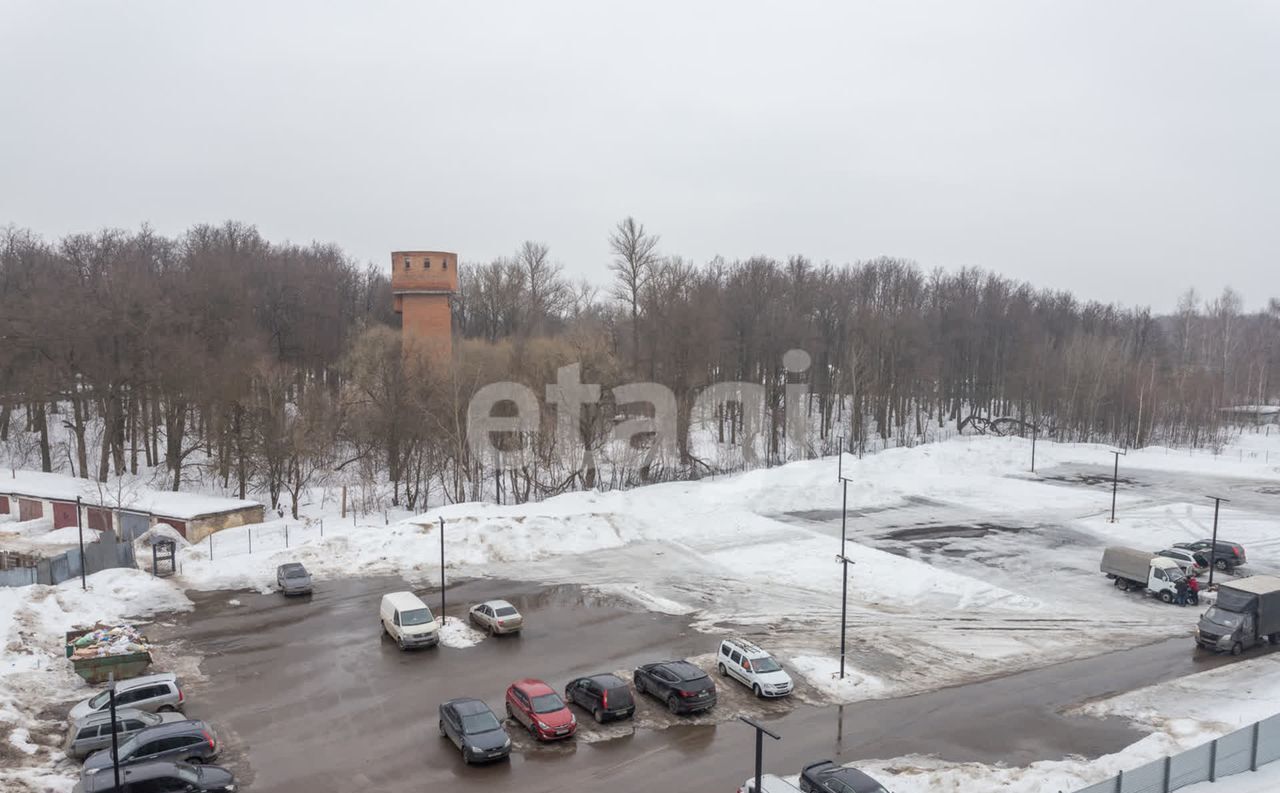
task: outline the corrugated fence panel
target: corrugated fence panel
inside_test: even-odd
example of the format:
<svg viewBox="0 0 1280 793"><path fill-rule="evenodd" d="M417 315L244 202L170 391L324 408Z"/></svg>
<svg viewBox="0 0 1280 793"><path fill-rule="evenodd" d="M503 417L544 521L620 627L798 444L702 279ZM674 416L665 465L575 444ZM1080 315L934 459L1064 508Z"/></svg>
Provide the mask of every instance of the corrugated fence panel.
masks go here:
<svg viewBox="0 0 1280 793"><path fill-rule="evenodd" d="M1121 793L1164 793L1164 760L1162 759L1147 764L1131 771L1124 771L1121 788Z"/></svg>
<svg viewBox="0 0 1280 793"><path fill-rule="evenodd" d="M1082 789L1072 792L1075 793L1115 793L1116 789L1116 784L1114 776L1106 780L1094 784Z"/></svg>
<svg viewBox="0 0 1280 793"><path fill-rule="evenodd" d="M1260 722L1260 729L1258 755L1258 764L1260 765L1280 759L1280 713Z"/></svg>
<svg viewBox="0 0 1280 793"><path fill-rule="evenodd" d="M1171 762L1170 785L1170 791L1208 780L1210 775L1211 748L1209 744L1203 744L1173 757Z"/></svg>
<svg viewBox="0 0 1280 793"><path fill-rule="evenodd" d="M1253 729L1251 726L1236 731L1219 739L1216 760L1216 776L1220 779L1226 776L1249 770L1251 761Z"/></svg>

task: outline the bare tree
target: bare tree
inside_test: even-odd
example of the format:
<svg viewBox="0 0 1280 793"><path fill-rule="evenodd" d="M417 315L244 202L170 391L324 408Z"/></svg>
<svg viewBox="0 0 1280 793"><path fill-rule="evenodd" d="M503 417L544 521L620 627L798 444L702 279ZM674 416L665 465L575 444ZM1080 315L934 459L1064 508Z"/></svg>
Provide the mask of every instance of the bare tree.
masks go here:
<svg viewBox="0 0 1280 793"><path fill-rule="evenodd" d="M615 282L612 289L613 296L630 307L631 323L631 366L638 370L640 296L647 283L658 260L657 248L660 238L646 233L645 227L629 216L617 224L609 239L614 258L609 267L614 274Z"/></svg>

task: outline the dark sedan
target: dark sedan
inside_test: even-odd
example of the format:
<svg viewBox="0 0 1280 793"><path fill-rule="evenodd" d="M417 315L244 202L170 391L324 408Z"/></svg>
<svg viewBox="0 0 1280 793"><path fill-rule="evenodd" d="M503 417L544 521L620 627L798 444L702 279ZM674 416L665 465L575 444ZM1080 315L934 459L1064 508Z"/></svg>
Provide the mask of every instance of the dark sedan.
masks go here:
<svg viewBox="0 0 1280 793"><path fill-rule="evenodd" d="M716 704L717 696L714 683L704 671L691 663L682 660L660 662L639 666L634 673L634 683L637 692L647 694L665 703L672 714L690 714L710 709Z"/></svg>
<svg viewBox="0 0 1280 793"><path fill-rule="evenodd" d="M461 751L464 762L469 763L493 761L509 757L511 741L492 710L483 701L473 698L458 698L443 703L439 708L439 727L441 735L450 739Z"/></svg>
<svg viewBox="0 0 1280 793"><path fill-rule="evenodd" d="M121 766L153 761L188 762L203 763L213 761L217 757L219 746L212 728L203 721L188 720L168 723L146 728L136 733L118 747ZM88 775L95 771L112 767L111 749L104 749L90 755L85 761L84 774Z"/></svg>
<svg viewBox="0 0 1280 793"><path fill-rule="evenodd" d="M634 714L635 706L630 689L625 681L612 674L599 674L571 680L565 687L565 700L591 712L596 722L601 723L607 720L629 718Z"/></svg>
<svg viewBox="0 0 1280 793"><path fill-rule="evenodd" d="M838 765L828 759L805 766L800 775L800 790L804 793L889 793L886 789L870 776L856 769Z"/></svg>
<svg viewBox="0 0 1280 793"><path fill-rule="evenodd" d="M192 793L235 793L237 788L232 772L217 766L167 762L149 762L122 767L119 788L115 786L115 774L105 768L87 776L73 788L73 793L136 793L140 791L186 791Z"/></svg>

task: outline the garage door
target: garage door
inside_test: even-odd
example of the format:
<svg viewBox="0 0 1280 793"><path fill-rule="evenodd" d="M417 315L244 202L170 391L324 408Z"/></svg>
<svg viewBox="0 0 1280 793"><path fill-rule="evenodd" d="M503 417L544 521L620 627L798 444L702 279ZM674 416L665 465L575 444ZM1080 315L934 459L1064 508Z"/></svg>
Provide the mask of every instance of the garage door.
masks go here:
<svg viewBox="0 0 1280 793"><path fill-rule="evenodd" d="M158 522L166 524L174 528L185 538L187 535L187 527L185 522L180 520L169 518L157 518Z"/></svg>
<svg viewBox="0 0 1280 793"><path fill-rule="evenodd" d="M112 531L113 527L112 515L109 509L98 507L86 507L86 524L89 528L101 531Z"/></svg>
<svg viewBox="0 0 1280 793"><path fill-rule="evenodd" d="M6 495L0 495L0 513L8 514L10 509L9 502L9 497Z"/></svg>
<svg viewBox="0 0 1280 793"><path fill-rule="evenodd" d="M43 511L42 502L30 499L20 498L18 500L20 521L26 521L38 519L43 516Z"/></svg>
<svg viewBox="0 0 1280 793"><path fill-rule="evenodd" d="M150 520L149 515L122 511L118 513L118 517L120 529L119 534L124 541L131 542L150 528Z"/></svg>
<svg viewBox="0 0 1280 793"><path fill-rule="evenodd" d="M53 516L53 528L56 529L77 525L77 505L73 502L51 501Z"/></svg>

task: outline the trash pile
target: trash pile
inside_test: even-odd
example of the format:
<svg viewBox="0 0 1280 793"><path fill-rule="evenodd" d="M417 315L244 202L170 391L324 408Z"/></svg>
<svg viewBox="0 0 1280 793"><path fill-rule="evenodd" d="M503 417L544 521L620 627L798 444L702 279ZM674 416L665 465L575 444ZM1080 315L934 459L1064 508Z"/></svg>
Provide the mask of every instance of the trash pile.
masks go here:
<svg viewBox="0 0 1280 793"><path fill-rule="evenodd" d="M71 642L72 651L70 656L73 660L149 652L150 646L145 637L140 634L136 628L126 625L112 626L100 624L87 633Z"/></svg>

